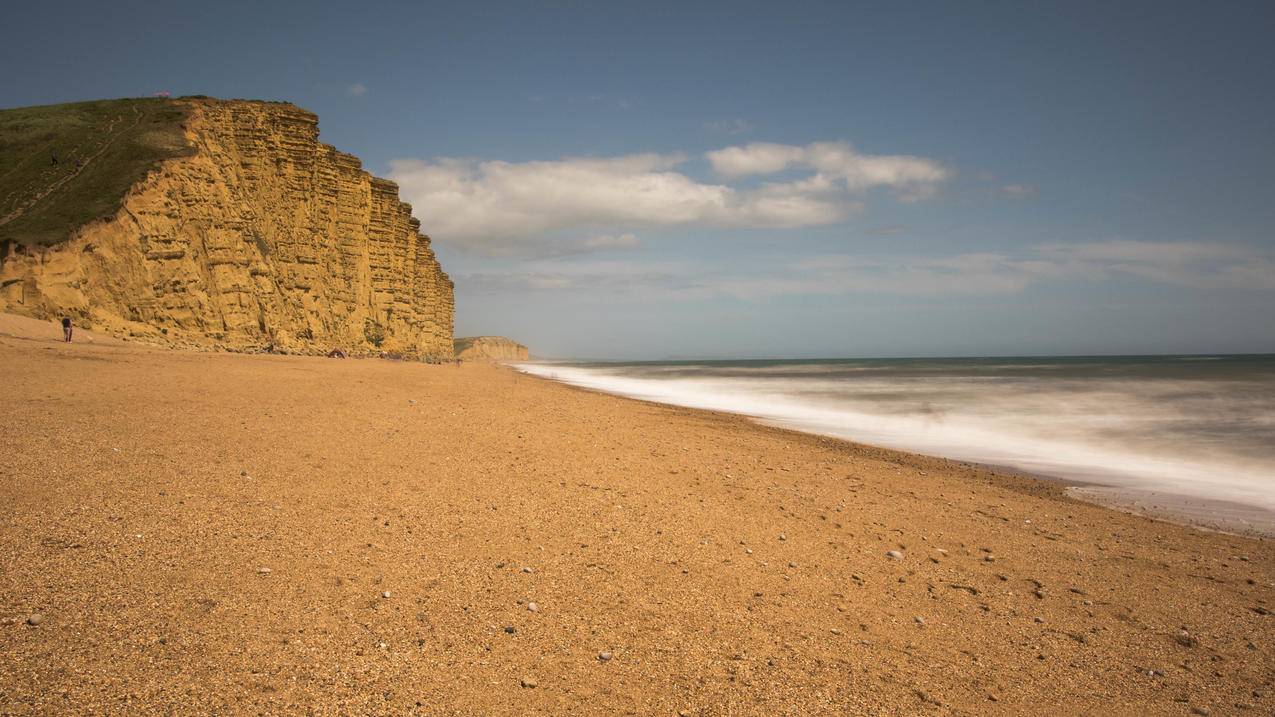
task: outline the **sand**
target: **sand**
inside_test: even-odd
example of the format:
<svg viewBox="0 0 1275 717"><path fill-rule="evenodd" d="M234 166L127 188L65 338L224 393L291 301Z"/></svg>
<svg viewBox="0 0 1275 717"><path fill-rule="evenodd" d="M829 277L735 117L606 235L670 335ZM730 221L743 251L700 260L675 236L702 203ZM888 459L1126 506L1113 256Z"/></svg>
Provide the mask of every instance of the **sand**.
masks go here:
<svg viewBox="0 0 1275 717"><path fill-rule="evenodd" d="M1070 500L1056 484L752 424L742 417L653 405L575 389L491 366L173 352L127 344L71 344L11 329L0 341L0 566L0 712L8 714L860 714L1272 714L1275 704L1275 555L1271 541L1195 530Z"/></svg>

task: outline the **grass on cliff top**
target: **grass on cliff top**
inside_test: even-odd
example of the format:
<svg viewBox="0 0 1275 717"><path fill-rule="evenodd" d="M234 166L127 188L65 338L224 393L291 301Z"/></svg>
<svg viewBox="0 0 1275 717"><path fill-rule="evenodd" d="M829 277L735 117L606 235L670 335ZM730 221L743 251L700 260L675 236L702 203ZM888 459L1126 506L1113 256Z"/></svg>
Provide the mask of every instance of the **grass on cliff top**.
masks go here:
<svg viewBox="0 0 1275 717"><path fill-rule="evenodd" d="M481 341L488 339L503 339L523 348L527 348L513 340L506 337L492 336L475 336L471 337L458 337L453 339L454 352L458 354L470 348Z"/></svg>
<svg viewBox="0 0 1275 717"><path fill-rule="evenodd" d="M117 212L128 189L161 161L191 153L181 128L187 112L174 100L153 98L96 101L0 110L0 249L7 241L27 246L56 244L69 238L73 230L92 221L111 217Z"/></svg>

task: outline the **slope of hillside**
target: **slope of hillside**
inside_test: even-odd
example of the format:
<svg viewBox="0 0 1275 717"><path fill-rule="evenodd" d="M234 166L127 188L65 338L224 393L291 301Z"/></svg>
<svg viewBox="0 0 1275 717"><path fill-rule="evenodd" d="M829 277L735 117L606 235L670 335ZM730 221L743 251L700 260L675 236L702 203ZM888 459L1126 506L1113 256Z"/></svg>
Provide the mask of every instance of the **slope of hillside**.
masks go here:
<svg viewBox="0 0 1275 717"><path fill-rule="evenodd" d="M0 241L30 245L51 245L66 240L74 229L94 220L110 218L118 210L128 189L164 160L187 155L192 152L181 129L187 112L181 103L158 98L111 100L0 110Z"/></svg>
<svg viewBox="0 0 1275 717"><path fill-rule="evenodd" d="M527 347L505 337L497 336L458 337L454 341L454 348L457 358L468 361L486 361L527 360L529 355Z"/></svg>
<svg viewBox="0 0 1275 717"><path fill-rule="evenodd" d="M10 240L0 247L0 310L38 318L73 317L77 325L171 345L323 354L335 348L355 353L452 356L452 284L438 262L409 205L398 200L397 185L366 173L357 158L318 141L318 117L289 103L185 98L177 100L120 101L11 111L3 142L17 164L4 181L12 188L5 229ZM90 173L109 171L140 176L124 187L88 184ZM22 152L23 137L45 137ZM65 147L89 147L93 135L102 147L67 151ZM50 146L63 153L53 165ZM172 130L180 131L181 148L176 148ZM70 174L56 174L69 163Z"/></svg>

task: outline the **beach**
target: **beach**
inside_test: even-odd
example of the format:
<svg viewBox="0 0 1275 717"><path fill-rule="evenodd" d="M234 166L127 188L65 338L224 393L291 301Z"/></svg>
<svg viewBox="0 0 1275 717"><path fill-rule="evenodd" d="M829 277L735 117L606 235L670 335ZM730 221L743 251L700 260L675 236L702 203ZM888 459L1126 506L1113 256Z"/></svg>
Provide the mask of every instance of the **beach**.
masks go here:
<svg viewBox="0 0 1275 717"><path fill-rule="evenodd" d="M1069 499L1059 483L753 423L743 416L642 402L572 387L497 366L172 351L112 340L63 344L54 325L14 320L0 326L0 501L0 712L7 714L641 714L691 715L908 714L1271 714L1275 707L1275 553L1269 540L1174 525Z"/></svg>

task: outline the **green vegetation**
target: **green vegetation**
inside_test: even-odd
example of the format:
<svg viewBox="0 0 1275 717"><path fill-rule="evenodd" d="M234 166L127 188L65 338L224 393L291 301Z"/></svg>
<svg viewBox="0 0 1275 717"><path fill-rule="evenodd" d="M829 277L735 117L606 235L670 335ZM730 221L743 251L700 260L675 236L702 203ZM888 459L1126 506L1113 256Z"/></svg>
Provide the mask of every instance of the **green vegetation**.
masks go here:
<svg viewBox="0 0 1275 717"><path fill-rule="evenodd" d="M379 348L382 344L386 336L384 328L373 320L369 318L365 320L364 334L366 340L375 347Z"/></svg>
<svg viewBox="0 0 1275 717"><path fill-rule="evenodd" d="M181 128L187 114L179 103L168 99L146 98L111 100L0 110L0 243L13 242L24 245L51 245L66 240L75 229L91 221L114 216L129 188L161 161L191 153Z"/></svg>
<svg viewBox="0 0 1275 717"><path fill-rule="evenodd" d="M455 338L453 342L455 354L459 354L473 346L481 337L462 337L460 338Z"/></svg>

